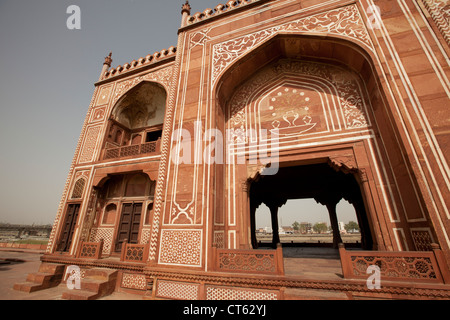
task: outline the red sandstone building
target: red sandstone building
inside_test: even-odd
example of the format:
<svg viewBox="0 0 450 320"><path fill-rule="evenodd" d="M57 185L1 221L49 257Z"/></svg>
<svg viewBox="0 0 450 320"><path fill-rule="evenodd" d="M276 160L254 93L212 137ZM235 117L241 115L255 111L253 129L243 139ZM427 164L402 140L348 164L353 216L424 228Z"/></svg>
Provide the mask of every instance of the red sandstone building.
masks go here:
<svg viewBox="0 0 450 320"><path fill-rule="evenodd" d="M111 55L106 58L86 117L40 272L29 277L29 283L16 285L17 290L36 290L59 284L66 266L79 266L83 280L105 271L105 288L96 290L99 295L118 290L154 298L181 299L273 299L302 298L295 295L297 289L341 292L348 298L363 296L387 298L449 298L450 230L449 195L450 113L449 86L450 2L443 0L331 0L236 0L191 16L189 3L182 6L182 22L176 46L113 68ZM339 248L342 277L334 279L287 274L279 239L274 235L275 249L258 249L255 233L255 210L264 202L274 215L288 199L312 198L329 209L333 229L337 231L336 204L343 198L353 204L362 233L362 249L355 251L340 245L339 232L334 232L334 246ZM367 268L374 264L380 268L382 289L367 288ZM66 298L94 298L83 290L72 290ZM273 168L276 155L278 171L275 175L265 174L269 167ZM216 161L207 161L206 152Z"/></svg>

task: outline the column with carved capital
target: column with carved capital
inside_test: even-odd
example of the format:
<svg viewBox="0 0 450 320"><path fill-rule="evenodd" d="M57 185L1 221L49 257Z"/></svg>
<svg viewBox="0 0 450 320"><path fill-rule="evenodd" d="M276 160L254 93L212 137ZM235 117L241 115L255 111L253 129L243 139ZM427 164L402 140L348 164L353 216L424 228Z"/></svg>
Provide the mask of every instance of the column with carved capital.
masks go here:
<svg viewBox="0 0 450 320"><path fill-rule="evenodd" d="M319 203L326 206L328 211L333 233L333 248L338 248L339 243L342 243L342 240L339 229L336 208L337 204L340 202L341 198L340 194L338 192L334 193L330 191L328 192L316 197L315 200Z"/></svg>

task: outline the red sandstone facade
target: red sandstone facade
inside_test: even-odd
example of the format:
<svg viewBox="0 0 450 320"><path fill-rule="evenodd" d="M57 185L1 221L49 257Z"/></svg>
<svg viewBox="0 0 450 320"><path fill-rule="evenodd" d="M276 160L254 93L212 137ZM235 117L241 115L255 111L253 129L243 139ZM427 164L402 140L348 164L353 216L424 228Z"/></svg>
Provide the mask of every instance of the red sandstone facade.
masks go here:
<svg viewBox="0 0 450 320"><path fill-rule="evenodd" d="M450 251L449 175L450 120L449 51L449 2L436 0L386 1L247 0L235 1L192 15L188 4L183 6L177 46L111 69L111 55L107 57L93 96L74 157L43 263L77 265L84 269L109 268L118 270L116 289L168 299L283 299L286 288L307 288L345 291L349 297L357 294L384 297L448 298ZM288 198L313 198L328 207L331 214L338 200L345 198L354 204L363 233L364 251L353 253L340 248L344 279L340 281L317 281L284 277L282 249L262 250L256 248L254 218L256 207L265 202L275 212ZM235 160L209 164L202 156L212 141L204 136L211 128L230 133L220 152ZM278 154L280 168L278 176L263 176L264 166L249 146L272 145L275 130L278 144L267 155ZM364 269L372 263L379 265L385 282L381 290L366 290ZM373 12L374 4L380 8L381 20ZM177 155L192 161L176 162ZM270 136L261 136L264 129Z"/></svg>

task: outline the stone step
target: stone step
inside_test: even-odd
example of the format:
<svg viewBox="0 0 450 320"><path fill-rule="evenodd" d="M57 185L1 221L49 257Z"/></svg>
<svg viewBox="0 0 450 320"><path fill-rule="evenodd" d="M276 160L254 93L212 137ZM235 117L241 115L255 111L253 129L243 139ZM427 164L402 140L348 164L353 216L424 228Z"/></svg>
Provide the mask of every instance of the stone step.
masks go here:
<svg viewBox="0 0 450 320"><path fill-rule="evenodd" d="M110 284L109 281L100 280L94 279L83 279L81 282L81 290L90 291L99 293L107 291Z"/></svg>
<svg viewBox="0 0 450 320"><path fill-rule="evenodd" d="M117 278L117 270L109 269L93 268L91 269L86 269L85 272L85 279L90 279L105 280L109 280L113 277Z"/></svg>
<svg viewBox="0 0 450 320"><path fill-rule="evenodd" d="M24 282L22 283L18 283L14 284L13 289L19 291L30 293L45 289L43 285L33 282Z"/></svg>
<svg viewBox="0 0 450 320"><path fill-rule="evenodd" d="M116 285L118 272L117 270L107 269L94 268L92 269L86 269L84 274L84 278L80 282L80 289L72 289L74 290L67 289L62 295L62 299L71 300L94 300L104 296L110 295L114 292Z"/></svg>
<svg viewBox="0 0 450 320"><path fill-rule="evenodd" d="M70 290L62 293L62 299L67 300L94 300L100 297L100 293L84 290Z"/></svg>
<svg viewBox="0 0 450 320"><path fill-rule="evenodd" d="M45 263L41 263L41 264L39 268L39 272L44 273L59 274L63 274L65 269L65 265L63 264Z"/></svg>
<svg viewBox="0 0 450 320"><path fill-rule="evenodd" d="M25 282L15 284L12 289L16 290L21 291L29 293L54 287L60 285L63 275L65 265L56 264L42 263L39 268L39 272L35 273L28 274Z"/></svg>

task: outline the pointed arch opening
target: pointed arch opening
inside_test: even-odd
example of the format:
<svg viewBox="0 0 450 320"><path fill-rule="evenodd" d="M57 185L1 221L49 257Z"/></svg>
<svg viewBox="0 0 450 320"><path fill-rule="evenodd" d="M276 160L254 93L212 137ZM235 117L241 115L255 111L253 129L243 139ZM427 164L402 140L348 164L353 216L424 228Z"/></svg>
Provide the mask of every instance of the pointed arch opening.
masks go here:
<svg viewBox="0 0 450 320"><path fill-rule="evenodd" d="M216 183L214 193L228 200L224 205L218 204L214 211L214 221L222 221L222 216L228 219L223 226L216 224L213 229L217 234L222 227L233 242L223 244L229 248L252 248L255 243L252 235L255 224L251 221L252 207L248 189L242 183L266 165L261 162L251 162L260 156L259 151L276 151L280 167L303 160L307 164L317 164L318 159L339 155L341 164L359 171L356 181L360 196L357 201L346 199L354 208L356 216L365 211L363 222L358 223L365 235L361 235L362 246L379 250L399 250L413 246L413 239L409 237L400 237L396 230L409 228L406 216L422 217L424 213L420 195L416 192L417 182L410 174L410 164L401 156L405 147L398 135L398 129L392 121L392 107L385 93L385 87L380 80L382 74L375 63L373 53L350 41L330 36L279 34L243 54L223 71L215 83L214 101L216 108L214 124L218 129L228 133L224 153L227 159L233 159L233 163L225 165L216 165L215 171L225 183ZM411 193L419 196L405 203L404 198L410 199ZM277 128L277 140L273 137ZM266 160L271 152L265 152Z"/></svg>
<svg viewBox="0 0 450 320"><path fill-rule="evenodd" d="M163 86L153 82L144 81L128 91L116 104L111 113L104 142L103 160L128 157L134 157L152 153L159 153L165 114L167 97L167 93Z"/></svg>
<svg viewBox="0 0 450 320"><path fill-rule="evenodd" d="M286 166L281 168L276 175L268 176L259 176L250 183L249 197L252 217L250 221L255 221L255 227L252 227L252 245L254 249L263 246L276 247L278 243L282 243L285 247L332 247L336 249L339 243L345 243L349 246L371 250L373 245L372 233L364 206L359 184L352 173L337 172L326 163ZM266 212L265 231L270 234L262 237L258 232L258 220L259 208ZM345 226L351 221L355 222L355 228L362 230L357 237L347 237ZM349 219L350 201L353 205L353 213ZM345 210L345 220L341 208ZM266 221L269 214L270 220Z"/></svg>

